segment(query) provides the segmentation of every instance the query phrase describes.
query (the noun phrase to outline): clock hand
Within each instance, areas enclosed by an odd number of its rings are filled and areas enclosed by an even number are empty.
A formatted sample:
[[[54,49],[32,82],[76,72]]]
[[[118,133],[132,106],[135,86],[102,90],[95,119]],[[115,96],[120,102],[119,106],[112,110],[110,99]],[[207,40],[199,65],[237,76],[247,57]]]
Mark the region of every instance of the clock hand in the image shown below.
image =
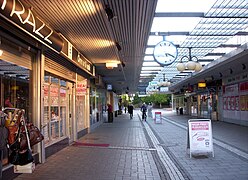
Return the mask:
[[[165,53],[165,56],[170,56],[174,58],[176,57],[168,53]]]

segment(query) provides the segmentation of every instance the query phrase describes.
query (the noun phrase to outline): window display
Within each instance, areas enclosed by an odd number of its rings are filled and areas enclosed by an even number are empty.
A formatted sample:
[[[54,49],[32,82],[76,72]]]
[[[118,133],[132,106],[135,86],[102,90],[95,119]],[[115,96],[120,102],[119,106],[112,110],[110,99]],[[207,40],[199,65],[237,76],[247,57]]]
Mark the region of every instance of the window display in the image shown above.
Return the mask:
[[[66,126],[66,122],[67,100],[67,96],[66,83],[65,81],[46,73],[45,78],[44,76],[45,83],[43,87],[44,95],[44,132],[45,144],[48,145],[66,135],[65,126]]]
[[[30,106],[31,102],[29,102],[33,99],[31,96],[30,90],[31,86],[29,77],[32,71],[25,68],[6,61],[4,61],[4,56],[3,59],[0,59],[0,79],[2,83],[0,83],[0,88],[1,94],[0,92],[1,102],[1,110],[2,110],[6,113],[7,117],[7,119],[6,124],[10,123],[10,119],[15,119],[15,108],[24,109],[25,113],[25,117],[28,121],[32,121],[31,116],[32,110]],[[8,152],[6,148],[3,151],[3,159],[2,164],[4,165],[8,164],[8,160],[7,155]]]

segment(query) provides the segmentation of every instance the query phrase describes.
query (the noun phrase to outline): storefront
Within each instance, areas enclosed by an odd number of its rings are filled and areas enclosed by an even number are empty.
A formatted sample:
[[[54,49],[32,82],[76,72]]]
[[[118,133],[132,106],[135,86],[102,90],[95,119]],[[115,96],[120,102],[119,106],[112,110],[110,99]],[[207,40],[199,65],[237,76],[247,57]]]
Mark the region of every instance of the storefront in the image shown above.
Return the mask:
[[[177,115],[178,114],[180,114],[189,113],[186,111],[187,107],[186,109],[187,105],[187,100],[184,94],[175,94],[173,97],[173,109],[176,110]]]
[[[33,154],[37,163],[41,162],[45,162],[45,159],[84,135],[87,134],[90,127],[89,117],[90,117],[89,99],[90,95],[89,84],[89,79],[95,76],[95,70],[93,65],[59,34],[54,31],[38,18],[35,15],[33,20],[37,23],[30,24],[29,19],[24,15],[19,17],[17,13],[10,17],[10,13],[13,9],[25,7],[21,2],[15,3],[7,1],[7,4],[1,4],[0,17],[0,85],[0,102],[3,109],[10,108],[25,109],[25,118],[37,126],[41,131],[44,136],[44,140],[40,143],[32,147]],[[8,158],[7,149],[5,149],[2,163],[4,166],[4,171],[9,171],[13,174],[13,166],[8,166]],[[95,105],[99,110],[97,111],[102,112],[103,100],[99,99]],[[43,29],[41,32],[33,31],[39,23]],[[25,13],[25,15],[32,13],[32,9]],[[6,111],[9,116],[13,116],[10,111]]]
[[[0,87],[1,109],[8,115],[7,119],[10,120],[14,115],[16,109],[25,109],[25,116],[28,121],[32,121],[35,117],[34,104],[37,99],[35,95],[35,86],[36,78],[34,72],[37,67],[37,65],[35,57],[37,52],[33,49],[27,49],[27,45],[24,44],[0,30],[0,52],[1,50],[0,59]],[[3,164],[4,165],[8,164],[7,149],[4,149]],[[34,148],[34,153],[38,153],[37,152]]]
[[[106,108],[107,104],[106,99],[106,90],[96,88],[93,84],[90,89],[91,89],[90,92],[90,123],[92,128],[94,128],[100,123],[104,122],[104,116],[106,122]]]
[[[226,120],[225,121],[237,124],[248,126],[248,73],[244,73],[234,76],[230,77],[223,80],[223,85],[222,89],[223,93],[221,99],[221,107],[220,109],[221,113],[221,117]]]
[[[45,60],[43,92],[44,103],[43,106],[44,107],[43,112],[43,130],[45,139],[44,140],[46,147],[65,138],[69,138],[69,141],[73,141],[73,130],[74,132],[73,125],[73,120],[72,122],[73,117],[68,115],[72,114],[73,98],[73,87],[76,81],[76,74],[72,72],[66,68],[46,57]]]
[[[77,126],[76,124],[77,129],[76,130],[77,134],[77,138],[79,138],[86,134],[89,127],[90,127],[89,120],[89,86],[88,84],[89,80],[88,80],[83,77],[79,75],[77,75],[76,94],[75,116],[76,122]]]

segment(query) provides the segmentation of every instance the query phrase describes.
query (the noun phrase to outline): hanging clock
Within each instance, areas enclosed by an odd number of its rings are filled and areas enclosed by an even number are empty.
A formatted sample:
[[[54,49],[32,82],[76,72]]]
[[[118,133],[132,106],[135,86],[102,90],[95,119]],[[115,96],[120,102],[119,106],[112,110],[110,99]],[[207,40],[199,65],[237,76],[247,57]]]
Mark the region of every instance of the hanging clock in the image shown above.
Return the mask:
[[[154,49],[153,54],[155,61],[159,63],[159,64],[163,66],[167,66],[171,64],[176,60],[178,53],[176,46],[171,42],[167,41],[161,41],[156,45]]]

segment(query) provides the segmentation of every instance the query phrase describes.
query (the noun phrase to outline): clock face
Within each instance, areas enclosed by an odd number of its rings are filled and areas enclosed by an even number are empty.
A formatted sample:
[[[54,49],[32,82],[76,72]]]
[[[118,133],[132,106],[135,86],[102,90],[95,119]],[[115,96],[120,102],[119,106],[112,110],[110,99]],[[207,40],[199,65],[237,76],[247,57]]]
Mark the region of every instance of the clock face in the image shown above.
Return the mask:
[[[163,66],[166,66],[171,64],[176,60],[178,52],[176,47],[172,42],[166,41],[161,41],[155,46],[153,54],[154,58],[157,62]]]

